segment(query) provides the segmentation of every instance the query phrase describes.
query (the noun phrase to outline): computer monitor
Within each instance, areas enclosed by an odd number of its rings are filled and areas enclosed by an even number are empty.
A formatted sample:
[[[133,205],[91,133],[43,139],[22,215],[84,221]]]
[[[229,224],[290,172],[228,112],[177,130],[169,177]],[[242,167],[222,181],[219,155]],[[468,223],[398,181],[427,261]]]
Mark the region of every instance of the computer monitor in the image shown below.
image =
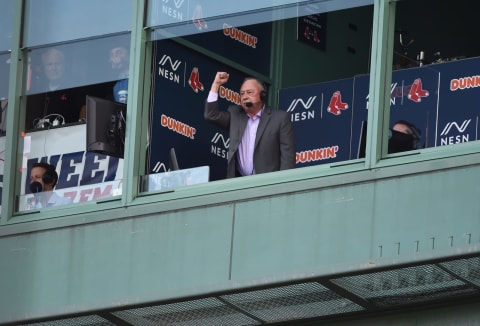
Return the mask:
[[[5,134],[6,130],[7,116],[8,100],[6,99],[1,99],[0,102],[1,113],[0,114],[0,135],[1,135]]]
[[[174,148],[173,147],[170,149],[169,158],[169,167],[170,171],[175,171],[180,169],[178,163],[176,155],[176,152]]]
[[[357,158],[365,158],[366,150],[367,129],[367,121],[363,120],[361,124],[361,128],[360,132],[358,149]]]
[[[124,154],[125,129],[126,115],[126,104],[117,102],[102,98],[87,95],[86,100],[86,147],[88,152],[94,152],[120,158],[123,158]]]

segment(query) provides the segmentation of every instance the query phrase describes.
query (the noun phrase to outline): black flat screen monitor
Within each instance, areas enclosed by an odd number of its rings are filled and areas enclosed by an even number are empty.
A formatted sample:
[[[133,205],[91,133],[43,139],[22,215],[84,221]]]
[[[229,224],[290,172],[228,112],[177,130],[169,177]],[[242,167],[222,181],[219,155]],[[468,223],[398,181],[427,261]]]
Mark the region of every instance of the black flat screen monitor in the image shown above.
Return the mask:
[[[6,126],[7,120],[6,122],[7,115],[8,101],[5,99],[1,99],[0,102],[1,113],[0,114],[0,135],[3,135],[6,131]]]
[[[366,150],[367,127],[367,121],[362,121],[359,139],[358,153],[357,156],[359,158],[365,158]]]
[[[86,147],[88,152],[94,152],[120,158],[123,158],[124,154],[125,129],[126,115],[126,104],[117,102],[102,98],[87,95],[86,102]]]
[[[175,148],[172,147],[170,150],[169,155],[169,167],[170,171],[175,171],[180,169],[179,166],[177,159]]]

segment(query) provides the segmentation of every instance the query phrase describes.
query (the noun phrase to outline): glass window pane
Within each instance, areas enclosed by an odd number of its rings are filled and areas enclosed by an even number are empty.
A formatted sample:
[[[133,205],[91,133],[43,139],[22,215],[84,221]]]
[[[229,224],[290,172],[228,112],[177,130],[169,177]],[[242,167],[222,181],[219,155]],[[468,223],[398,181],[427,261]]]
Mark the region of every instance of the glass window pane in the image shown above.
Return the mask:
[[[128,65],[124,67],[110,62],[110,49],[121,46],[127,49],[126,55],[128,60],[130,41],[130,34],[117,35],[117,36],[92,39],[60,45],[52,47],[40,48],[36,48],[29,51],[29,61],[30,69],[28,82],[26,84],[26,94],[35,94],[44,92],[100,83],[117,80],[120,74],[128,73]]]
[[[5,54],[0,54],[0,99],[6,99],[8,96],[9,85],[10,65],[9,66],[10,60],[10,53],[3,53]]]
[[[87,97],[99,98],[111,103],[124,102],[117,104],[125,105],[128,88],[130,34],[113,36],[63,44],[58,46],[33,49],[29,51],[30,68],[26,100],[26,113],[24,145],[24,163],[21,190],[17,197],[19,210],[43,209],[49,206],[44,203],[41,207],[34,205],[34,201],[44,200],[52,190],[61,197],[70,198],[72,203],[96,200],[121,194],[123,158],[108,155],[103,151],[89,151],[87,144],[87,126],[89,119],[87,104]],[[58,179],[54,189],[47,188],[50,183],[42,179],[38,180],[42,184],[42,188],[31,188],[31,176],[33,165],[39,162],[46,162],[54,166]],[[108,120],[99,133],[104,135],[107,142],[120,140],[111,138],[113,125],[109,115]],[[63,205],[71,203],[57,198],[57,202]],[[42,189],[42,196],[35,196],[37,189]],[[97,107],[100,112],[103,107]]]
[[[62,206],[74,203],[93,201],[121,195],[122,189],[123,167],[123,159],[86,151],[86,124],[78,124],[65,127],[58,127],[46,128],[29,132],[23,137],[27,150],[24,154],[26,164],[23,168],[21,190],[18,196],[17,206],[19,211],[45,209],[51,206]],[[48,174],[56,177],[45,177],[46,169],[34,170],[34,165],[40,162],[49,163],[56,172]],[[58,198],[49,198],[54,192]]]
[[[288,12],[290,16],[282,15],[285,11],[276,7],[262,12],[263,20],[255,21],[256,13],[201,19],[189,13],[184,24],[174,24],[152,30],[153,45],[152,99],[147,176],[161,180],[174,170],[169,156],[171,147],[175,149],[180,170],[209,166],[209,181],[226,179],[229,161],[238,161],[238,152],[229,153],[231,148],[237,149],[243,132],[232,135],[231,130],[218,127],[223,123],[211,124],[205,120],[204,111],[210,88],[218,71],[229,72],[229,81],[218,88],[218,104],[223,113],[229,105],[239,112],[243,94],[250,94],[248,90],[240,91],[245,77],[253,75],[260,80],[267,105],[286,111],[295,136],[295,168],[357,159],[363,123],[367,118],[367,107],[373,12],[373,5],[356,6],[352,8],[325,11],[326,1],[303,3]],[[267,131],[261,137],[270,137],[278,131]],[[158,190],[144,186],[145,191]],[[275,148],[271,155],[279,155]],[[265,172],[259,169],[254,174]]]
[[[407,0],[397,2],[395,32],[390,114],[388,141],[388,153],[395,153],[425,148],[442,146],[478,140],[478,109],[471,103],[477,103],[480,97],[478,77],[480,73],[480,45],[471,40],[469,32],[476,28],[476,13],[470,9],[470,1],[462,0],[455,3],[455,19],[462,23],[444,24],[451,19],[451,6],[431,0],[421,1]],[[429,12],[429,21],[425,20],[424,12]]]
[[[302,5],[309,6],[313,1],[271,0],[260,0],[232,1],[228,2],[216,0],[176,1],[148,0],[148,9],[147,26],[151,27],[172,24],[189,22],[193,25],[197,25],[201,26],[203,20],[211,21],[222,17],[229,16],[231,22],[237,22],[241,25],[244,25],[246,21],[251,24],[259,23],[281,18],[289,18],[297,16],[297,8]],[[316,1],[315,3],[319,11],[317,12],[326,12],[366,5],[373,4],[373,0],[343,0],[341,1]],[[275,14],[276,18],[272,17],[272,6],[279,9]],[[208,30],[216,28],[210,24],[207,24]]]
[[[10,53],[0,54],[0,115],[0,136],[4,136],[6,132],[7,123],[8,99],[9,84],[10,68]],[[3,138],[3,147],[5,144]],[[4,147],[1,152],[3,153]],[[3,165],[3,159],[2,162]]]
[[[9,51],[12,45],[13,20],[14,14],[14,6],[15,0],[0,0],[0,13],[2,13],[2,19],[0,19],[0,153],[2,153],[0,163],[0,182],[2,186],[0,186],[0,209],[1,207],[1,197],[3,189],[3,176],[5,155],[5,141],[6,123],[8,104],[8,100],[7,100],[9,88],[10,55]]]
[[[129,48],[130,36],[127,34],[114,37],[95,39],[56,46],[31,50],[29,54],[30,66],[29,79],[27,83],[27,111],[25,125],[26,130],[42,128],[66,124],[75,123],[85,118],[85,101],[86,95],[90,95],[112,99],[118,96],[118,89],[114,95],[114,88],[117,80],[123,80],[128,76]],[[122,59],[118,62],[119,54],[111,49],[123,48]]]
[[[13,20],[14,4],[15,0],[0,0],[0,13],[2,13],[2,19],[0,19],[0,52],[5,51],[11,49],[12,38],[13,24]]]
[[[100,1],[96,0],[70,1],[60,0],[26,0],[26,6],[24,44],[25,47],[31,47],[45,44],[61,42],[109,34],[131,31],[132,4],[132,0],[104,0]]]

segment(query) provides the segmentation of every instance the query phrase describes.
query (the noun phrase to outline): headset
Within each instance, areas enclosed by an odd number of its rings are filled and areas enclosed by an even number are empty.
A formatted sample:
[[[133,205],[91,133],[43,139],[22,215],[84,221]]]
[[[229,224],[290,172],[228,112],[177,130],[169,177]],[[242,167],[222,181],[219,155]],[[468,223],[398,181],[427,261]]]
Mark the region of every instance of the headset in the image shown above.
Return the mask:
[[[51,168],[47,169],[43,176],[42,177],[42,181],[46,184],[50,185],[50,184],[54,185],[58,179],[58,175],[52,165]]]
[[[45,169],[45,172],[42,177],[42,180],[44,184],[55,186],[55,185],[58,180],[58,175],[53,165],[44,162],[40,162],[38,163],[34,163],[32,167],[32,168],[36,167],[40,167]]]
[[[390,135],[388,145],[388,153],[394,153],[413,150],[420,149],[421,130],[413,124],[407,121],[403,120],[399,120],[394,123],[394,125],[398,124],[402,124],[408,127],[409,133],[404,133],[391,129],[390,130]]]
[[[265,82],[260,82],[259,80],[259,82],[262,86],[262,90],[260,94],[260,98],[263,104],[264,102],[264,105],[267,101],[268,95],[268,91],[267,86]]]

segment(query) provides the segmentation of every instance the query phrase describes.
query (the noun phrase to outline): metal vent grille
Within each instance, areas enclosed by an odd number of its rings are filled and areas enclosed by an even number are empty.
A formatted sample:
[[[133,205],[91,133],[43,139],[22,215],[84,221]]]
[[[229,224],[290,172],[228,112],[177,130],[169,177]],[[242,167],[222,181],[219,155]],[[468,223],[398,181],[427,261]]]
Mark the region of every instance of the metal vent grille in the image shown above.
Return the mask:
[[[440,263],[439,265],[457,275],[461,278],[465,280],[478,287],[480,287],[480,258],[475,256],[474,258],[464,259]]]
[[[356,295],[362,298],[371,304],[378,307],[395,306],[421,302],[431,301],[461,295],[469,295],[478,294],[479,289],[474,287],[460,279],[453,276],[451,272],[434,264],[427,264],[418,266],[404,268],[400,269],[332,279],[331,282]]]
[[[216,298],[206,298],[184,302],[121,311],[113,313],[116,316],[138,326],[157,325],[175,325],[184,326],[193,325],[197,326],[218,325],[259,325],[260,323],[234,309]]]
[[[317,283],[313,282],[282,287],[221,296],[217,298],[209,298],[180,303],[121,311],[114,313],[115,316],[138,325],[151,325],[141,323],[138,317],[162,325],[199,325],[203,326],[212,325],[259,325],[267,323],[302,319],[362,310],[363,308]]]
[[[153,326],[162,325],[197,326],[224,325],[233,326],[273,324],[293,324],[307,319],[311,320],[349,315],[365,311],[396,309],[405,305],[450,301],[460,298],[480,298],[480,259],[478,255],[426,262],[420,262],[416,265],[398,265],[376,270],[360,270],[353,275],[330,275],[306,280],[302,283],[282,284],[260,289],[246,289],[242,292],[236,293],[207,294],[204,298],[186,299],[180,302],[163,304],[159,302],[138,308],[113,309],[109,311],[93,311],[91,316],[74,318],[57,317],[48,322],[32,323],[23,325],[48,326],[105,326],[116,325]]]
[[[363,308],[316,282],[279,287],[272,289],[262,290],[230,295],[222,296],[226,301],[265,322],[276,322],[316,317],[327,315],[363,310]]]
[[[108,320],[96,315],[89,316],[72,318],[69,318],[60,320],[26,324],[23,325],[36,326],[115,326],[116,324],[109,321]]]

